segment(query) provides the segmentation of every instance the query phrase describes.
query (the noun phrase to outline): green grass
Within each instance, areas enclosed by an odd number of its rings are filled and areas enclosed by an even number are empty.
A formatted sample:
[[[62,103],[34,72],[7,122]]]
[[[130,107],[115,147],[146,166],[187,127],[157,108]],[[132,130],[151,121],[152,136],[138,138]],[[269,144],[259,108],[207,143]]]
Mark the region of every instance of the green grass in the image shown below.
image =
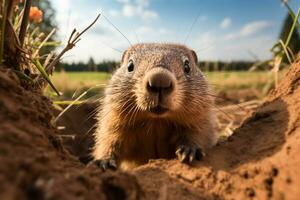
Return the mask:
[[[70,100],[75,98],[79,95],[87,90],[89,91],[87,95],[85,95],[85,98],[89,98],[93,97],[97,98],[97,96],[101,95],[104,87],[107,82],[110,78],[111,74],[107,73],[97,72],[60,72],[58,73],[54,73],[54,76],[52,76],[52,81],[61,93],[62,91],[62,96],[58,97],[55,95],[49,87],[46,90],[46,95],[50,96],[52,99],[57,100]],[[90,90],[90,88],[95,86],[98,85],[98,87],[96,87]]]
[[[111,78],[111,74],[107,73],[99,72],[58,72],[60,73],[55,73],[52,79],[53,84],[57,87],[57,89],[63,93],[62,97],[54,97],[55,100],[70,100],[74,96],[74,92],[76,92],[77,96],[81,93],[96,85],[100,85],[100,87],[95,88],[91,90],[84,98],[97,97],[101,96],[106,83]],[[256,71],[252,72],[244,71],[232,71],[228,72],[204,72],[209,82],[217,93],[221,91],[236,90],[245,89],[249,89],[249,88],[257,90],[258,92],[262,92],[267,84],[273,83],[273,76],[272,72],[268,71]],[[52,94],[49,88],[47,90],[47,94],[51,96]],[[280,76],[282,76],[283,72],[280,72]]]
[[[243,89],[252,88],[260,90],[261,89],[269,82],[273,80],[273,75],[271,72],[267,71],[256,71],[252,72],[246,71],[231,71],[229,72],[206,72],[205,74],[209,82],[214,88],[215,90],[220,91],[225,91],[231,89]]]
[[[110,79],[111,75],[110,73],[98,72],[68,72],[66,73],[69,79],[72,80],[78,81],[80,80],[81,82],[90,81],[94,81],[98,83],[106,83],[107,80]],[[55,76],[61,76],[62,73],[55,73]]]

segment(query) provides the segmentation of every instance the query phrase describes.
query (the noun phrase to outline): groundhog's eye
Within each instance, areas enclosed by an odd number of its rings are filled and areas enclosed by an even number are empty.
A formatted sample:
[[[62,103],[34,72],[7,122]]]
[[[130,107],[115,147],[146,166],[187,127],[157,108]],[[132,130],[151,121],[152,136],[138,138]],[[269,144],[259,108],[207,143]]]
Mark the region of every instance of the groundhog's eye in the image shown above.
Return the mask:
[[[190,64],[188,60],[185,60],[184,63],[184,71],[187,75],[190,71]]]
[[[133,60],[130,59],[127,66],[128,72],[132,72],[134,69],[134,65]]]

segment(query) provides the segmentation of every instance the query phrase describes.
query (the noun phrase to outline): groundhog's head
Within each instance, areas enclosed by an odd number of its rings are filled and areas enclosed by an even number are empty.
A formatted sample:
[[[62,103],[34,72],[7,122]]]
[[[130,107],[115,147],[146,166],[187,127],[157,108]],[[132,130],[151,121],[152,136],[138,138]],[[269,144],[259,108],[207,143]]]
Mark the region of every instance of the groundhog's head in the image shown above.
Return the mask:
[[[136,114],[137,113],[154,118],[168,118],[176,116],[183,117],[188,115],[193,116],[195,110],[199,110],[211,103],[208,96],[208,87],[205,78],[197,66],[197,56],[195,52],[183,45],[167,44],[137,44],[124,52],[120,67],[112,78],[110,92],[114,97],[112,101],[117,100],[119,103],[117,107],[123,110],[125,115],[131,112]],[[123,98],[122,103],[119,98]]]

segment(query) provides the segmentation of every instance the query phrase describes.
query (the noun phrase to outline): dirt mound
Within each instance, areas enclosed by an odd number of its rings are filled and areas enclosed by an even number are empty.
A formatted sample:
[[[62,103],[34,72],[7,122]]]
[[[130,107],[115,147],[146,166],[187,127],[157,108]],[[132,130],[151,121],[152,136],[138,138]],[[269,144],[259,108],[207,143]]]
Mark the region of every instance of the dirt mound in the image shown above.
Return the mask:
[[[142,195],[139,185],[134,176],[124,172],[104,173],[96,169],[87,169],[77,158],[70,155],[63,147],[61,142],[57,136],[59,134],[50,123],[53,116],[51,102],[39,93],[24,90],[19,84],[18,80],[11,71],[0,70],[0,178],[0,199],[8,200],[13,199],[103,199],[122,199],[122,197],[130,197],[130,199],[136,199]]]
[[[300,195],[300,169],[300,139],[300,59],[291,68],[279,88],[271,93],[263,105],[258,108],[256,112],[249,116],[227,141],[222,142],[210,151],[205,159],[190,166],[182,164],[175,160],[152,160],[147,164],[132,171],[124,172],[119,171],[113,172],[109,171],[104,173],[94,166],[87,168],[74,156],[65,150],[60,139],[62,134],[51,125],[53,115],[50,102],[38,93],[27,91],[20,87],[16,78],[8,71],[0,71],[0,180],[0,199],[248,199],[297,199]],[[82,161],[87,162],[85,156],[91,141],[82,134],[87,132],[94,125],[92,121],[84,122],[78,117],[80,112],[84,113],[91,112],[95,107],[90,108],[84,107],[73,108],[71,118],[65,117],[60,123],[67,124],[65,132],[75,136],[76,145],[71,141],[65,141],[64,143],[72,154],[80,156]]]

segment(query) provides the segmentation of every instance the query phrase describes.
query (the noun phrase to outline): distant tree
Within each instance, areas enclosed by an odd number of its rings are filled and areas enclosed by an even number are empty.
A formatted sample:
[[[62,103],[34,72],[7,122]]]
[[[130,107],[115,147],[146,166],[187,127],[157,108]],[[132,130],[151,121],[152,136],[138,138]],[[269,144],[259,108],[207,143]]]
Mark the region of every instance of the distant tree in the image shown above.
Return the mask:
[[[284,21],[284,23],[282,27],[280,35],[280,39],[284,42],[287,40],[289,33],[291,29],[293,23],[293,19],[289,13],[288,13]],[[300,51],[300,41],[299,32],[297,28],[295,28],[291,38],[290,42],[288,46],[292,51],[295,55]],[[288,62],[288,61],[285,55],[282,62]]]
[[[97,71],[97,69],[94,59],[91,57],[90,57],[87,64],[88,66],[89,71]]]

